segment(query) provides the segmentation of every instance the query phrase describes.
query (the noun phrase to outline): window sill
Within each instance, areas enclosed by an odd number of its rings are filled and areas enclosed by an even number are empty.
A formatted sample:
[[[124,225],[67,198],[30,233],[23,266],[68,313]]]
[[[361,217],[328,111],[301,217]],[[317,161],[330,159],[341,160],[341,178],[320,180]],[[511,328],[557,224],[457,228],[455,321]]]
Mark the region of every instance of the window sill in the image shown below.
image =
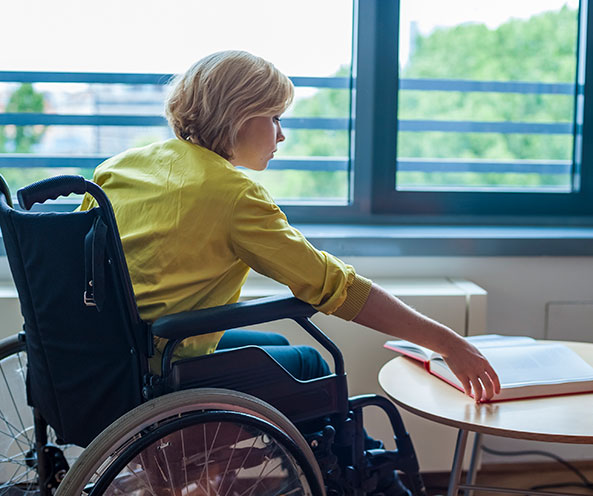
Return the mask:
[[[315,247],[341,257],[354,256],[376,257],[397,256],[593,256],[593,227],[566,226],[568,227],[547,226],[401,226],[346,224],[302,224],[294,223],[295,227],[300,230]],[[5,256],[5,246],[0,242],[0,256]]]
[[[593,227],[491,226],[380,226],[299,224],[295,225],[309,240],[317,248],[339,256],[518,256],[593,256]]]

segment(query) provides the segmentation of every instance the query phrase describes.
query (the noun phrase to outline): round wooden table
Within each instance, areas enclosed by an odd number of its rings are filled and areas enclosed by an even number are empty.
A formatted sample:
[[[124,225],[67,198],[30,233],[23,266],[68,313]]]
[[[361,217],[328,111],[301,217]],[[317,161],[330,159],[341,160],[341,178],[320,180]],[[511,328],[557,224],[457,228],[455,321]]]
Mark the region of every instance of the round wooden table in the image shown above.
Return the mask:
[[[480,434],[486,434],[531,440],[577,444],[593,444],[593,393],[478,404],[461,392],[428,373],[419,362],[403,357],[397,357],[383,366],[379,374],[379,384],[398,406],[427,419],[459,429],[448,494],[454,496],[461,489],[477,489],[506,492],[516,492],[509,489],[480,487],[473,485],[476,473],[475,457],[478,447]],[[467,483],[460,484],[462,464],[469,430],[477,433]],[[593,365],[593,343],[563,342],[589,363]],[[520,490],[520,494],[556,494],[560,493]]]

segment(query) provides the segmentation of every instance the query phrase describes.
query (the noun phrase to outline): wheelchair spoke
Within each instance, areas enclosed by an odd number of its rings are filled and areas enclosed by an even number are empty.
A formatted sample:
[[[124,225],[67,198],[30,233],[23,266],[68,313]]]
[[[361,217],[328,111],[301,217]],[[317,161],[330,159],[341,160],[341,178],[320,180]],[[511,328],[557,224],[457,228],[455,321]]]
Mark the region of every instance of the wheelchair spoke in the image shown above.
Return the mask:
[[[27,404],[26,393],[26,382],[27,356],[24,345],[16,335],[1,342],[0,350],[0,496],[6,496],[20,494],[33,494],[38,491],[37,482],[37,462],[35,450],[35,434],[32,408]],[[73,445],[59,446],[66,457],[68,464],[72,465],[81,450]],[[52,428],[47,428],[48,442],[52,444],[57,444],[57,437]]]
[[[130,464],[126,466],[126,467],[129,472],[129,476],[125,479],[131,483],[132,480],[135,484],[128,485],[125,480],[122,484],[116,484],[116,489],[125,493],[129,493],[132,491],[143,490],[148,492],[152,496],[158,496],[158,493],[156,493],[150,484],[150,481],[143,480],[145,479],[139,475],[137,470]],[[105,494],[110,495],[109,491]]]
[[[0,487],[0,495],[29,494],[36,490],[37,486],[36,466],[32,411],[26,402],[25,392],[26,376],[26,365],[27,357],[23,346],[18,346],[16,336],[0,349]]]
[[[212,446],[211,446],[209,452],[205,454],[205,461],[204,468],[206,472],[206,481],[210,480],[209,479],[209,459],[210,453]],[[208,446],[207,445],[206,424],[203,425],[204,441],[204,447]],[[207,492],[208,496],[210,496],[209,484],[207,488]],[[202,479],[202,476],[200,476],[200,479]]]
[[[167,474],[163,474],[165,480],[168,480],[172,495],[176,496],[176,492],[173,479],[173,474],[170,467],[166,447],[169,445],[164,443],[158,448],[162,450],[166,466]]]
[[[226,477],[231,463],[234,458],[235,451],[241,435],[244,431],[243,430],[243,426],[240,426],[240,428],[231,449],[231,453],[230,453],[228,461],[225,467],[225,469],[221,478],[222,481],[226,480]]]
[[[21,466],[26,467],[28,466],[24,460],[23,462],[23,458],[9,457],[4,457],[0,458],[0,463],[9,463],[21,465]]]
[[[210,484],[208,480],[203,481],[202,479],[199,479],[197,483],[197,485],[198,489],[202,489],[204,491],[209,495],[210,493]],[[215,496],[219,496],[219,492],[217,490]],[[206,484],[207,486],[204,485]]]
[[[8,421],[4,415],[0,414],[0,420],[2,420],[8,429],[8,432],[1,429],[0,430],[0,435],[2,435],[14,439],[12,440],[16,440],[18,443],[18,435],[19,431],[18,428]]]
[[[22,419],[19,415],[19,418],[22,428],[20,428],[8,419],[4,413],[0,411],[0,419],[4,424],[7,430],[0,430],[0,434],[9,438],[18,446],[21,451],[25,451],[31,446],[33,446],[33,441],[29,436],[27,430],[23,424]]]
[[[182,457],[183,455],[182,461],[184,476],[184,480],[185,486],[187,489],[188,485],[188,476],[187,469],[188,459],[185,447],[185,435],[184,430],[181,430],[180,435],[181,433],[181,441]]]
[[[264,470],[270,460],[268,459],[265,464],[260,473],[258,477],[252,485],[242,492],[239,496],[244,496],[249,490],[248,496],[252,496],[255,490],[258,486],[263,479],[264,481],[268,474],[272,473],[278,468],[282,466],[282,462],[280,462],[270,471],[264,476]]]
[[[19,369],[23,384],[27,383],[26,382],[26,375],[25,371],[26,369],[26,365],[23,361],[22,358],[23,354],[19,353],[17,353],[17,359],[19,363]]]
[[[25,355],[21,353],[17,353],[17,359],[19,363],[18,371],[20,372],[23,387],[26,387],[26,374],[25,372],[26,368],[26,364],[23,363],[23,359],[21,358]],[[34,440],[34,436],[30,436],[32,437],[27,437],[27,439],[33,446]],[[27,429],[25,429],[25,432],[27,432]],[[21,422],[22,424],[22,420],[21,418]]]
[[[13,391],[8,380],[3,366],[0,363],[0,371],[4,380],[5,385],[8,393],[10,397],[11,402],[14,409],[23,432],[26,432],[26,428],[16,401],[14,395]],[[22,363],[19,358],[19,368],[22,367]],[[32,439],[27,438],[28,442],[32,442]]]
[[[282,488],[281,488],[279,492],[274,495],[275,496],[289,496],[294,494],[301,493],[302,495],[302,489],[297,487],[287,492]]]
[[[248,458],[257,441],[257,437],[254,436],[253,442],[251,446],[249,448],[247,452],[240,465],[241,466],[245,466]],[[229,493],[233,485],[236,481],[236,477],[235,477],[229,486],[224,496],[228,496]]]
[[[206,450],[204,456],[205,460],[204,465],[202,472],[199,477],[199,480],[201,480],[204,474],[204,470],[206,473],[206,480],[209,481],[210,479],[209,475],[210,459],[215,442],[218,436],[219,428],[220,430],[220,421],[218,424],[211,443],[209,448],[206,448],[208,443],[207,442],[206,423],[203,424],[203,432],[204,446]],[[208,486],[207,490],[208,492],[208,496],[210,496],[210,490]]]
[[[29,475],[34,472],[33,468],[29,467],[23,472],[18,475],[21,470],[17,467],[9,478],[10,484],[5,486],[4,485],[0,486],[1,487],[11,487],[29,479]]]
[[[14,386],[10,386],[16,381],[9,379],[16,374],[6,375],[11,371],[16,371],[17,385],[22,392],[25,388],[24,364],[22,357],[23,353],[18,352],[13,355],[11,355],[0,361],[0,372],[2,376],[4,387],[9,396],[11,405],[16,415],[15,420],[21,425],[18,426],[7,417],[8,412],[0,409],[0,418],[4,423],[8,432],[0,431],[2,435],[12,439],[13,442],[17,444],[19,450],[26,452],[29,448],[33,446],[33,439],[29,434],[24,422],[19,405],[15,397]],[[18,365],[14,364],[16,358]],[[20,404],[22,409],[22,407],[27,405]]]
[[[249,491],[249,496],[252,496],[255,489],[258,485],[261,480],[264,473],[271,459],[273,459],[272,456],[277,450],[277,445],[272,453],[272,454],[268,455],[254,484],[249,488],[242,492],[240,496],[242,496]],[[267,473],[271,473],[277,468],[282,465],[281,461],[277,466],[272,469],[273,470]]]
[[[0,430],[0,435],[4,436],[12,441],[18,448],[19,452],[24,453],[33,447],[34,444],[27,434],[27,429],[20,430],[10,422],[6,418],[4,415],[0,415],[0,420],[2,420],[5,424],[9,431]]]

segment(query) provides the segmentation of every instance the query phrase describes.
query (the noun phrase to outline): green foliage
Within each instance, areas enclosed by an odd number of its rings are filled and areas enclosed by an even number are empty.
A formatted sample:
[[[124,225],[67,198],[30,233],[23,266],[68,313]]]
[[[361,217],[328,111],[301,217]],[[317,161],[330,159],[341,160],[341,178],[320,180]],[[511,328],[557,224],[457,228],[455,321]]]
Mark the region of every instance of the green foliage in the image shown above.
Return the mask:
[[[576,67],[577,12],[565,6],[559,10],[542,13],[526,20],[512,19],[492,30],[482,24],[464,24],[451,28],[439,28],[426,36],[418,35],[409,63],[399,74],[404,78],[456,79],[498,81],[575,82]],[[567,95],[426,91],[401,90],[399,94],[398,119],[454,120],[496,122],[519,122],[550,123],[573,122],[574,96]],[[513,160],[568,160],[572,158],[573,140],[571,135],[541,135],[482,133],[400,132],[398,136],[398,156],[408,158],[439,158]],[[439,186],[513,187],[568,186],[569,178],[565,176],[521,173],[441,173],[403,172],[398,174],[398,184],[406,187]],[[279,150],[282,156],[326,156],[343,157],[348,155],[348,133],[343,131],[291,130]],[[308,117],[347,117],[350,111],[349,92],[344,90],[319,90],[311,97],[299,100],[294,104],[293,115]],[[319,180],[295,181],[295,188],[289,188],[292,197],[319,197],[326,193],[335,197],[338,191],[346,194],[347,188],[333,178],[335,191],[327,191],[329,178],[317,172],[301,172]],[[285,197],[282,192],[290,171],[279,171],[269,186],[276,196]],[[349,72],[344,66],[337,75],[345,75]],[[347,175],[337,173],[337,177],[347,179]],[[300,185],[311,190],[299,189]]]
[[[33,151],[34,147],[41,139],[45,130],[45,126],[0,126],[0,153],[29,153]],[[31,83],[23,83],[12,93],[4,111],[8,113],[33,112],[43,112],[44,108],[43,95],[35,91]],[[56,170],[37,168],[26,169],[20,168],[5,168],[0,171],[7,182],[12,192],[16,193],[17,189],[25,185],[55,174]]]
[[[412,57],[400,73],[403,78],[435,78],[498,81],[574,82],[576,71],[577,12],[564,5],[562,9],[536,15],[527,20],[512,19],[492,31],[482,24],[465,24],[450,28],[440,28],[426,36],[419,35],[416,39]],[[422,91],[399,91],[398,119],[463,120],[469,121],[554,123],[573,122],[574,98],[570,95],[556,95]],[[572,156],[573,138],[568,135],[491,134],[486,133],[401,133],[398,137],[398,157],[518,160],[522,159],[570,160]],[[450,185],[469,186],[487,185],[533,187],[568,183],[568,178],[535,174],[415,173],[398,173],[398,185],[417,187],[422,184],[440,186]]]
[[[318,130],[290,129],[285,131],[286,141],[278,146],[278,157],[347,157],[349,144],[347,131],[333,130]]]
[[[494,30],[490,30],[484,24],[464,24],[451,28],[439,28],[427,36],[417,35],[413,55],[401,75],[406,78],[435,78],[510,81],[574,82],[576,58],[577,11],[565,6],[557,11],[551,11],[536,15],[526,20],[511,19]]]
[[[0,172],[6,181],[13,196],[16,195],[17,190],[34,182],[53,176],[61,174],[81,174],[81,169],[67,168],[62,168],[58,169],[54,168],[45,168],[35,167],[33,168],[1,168]]]
[[[322,171],[318,172],[287,170],[275,170],[271,168],[264,174],[255,177],[266,186],[276,198],[289,199],[325,199],[346,201],[348,193],[348,173],[344,171]],[[286,142],[279,144],[277,158],[298,157],[325,157],[344,158],[349,156],[349,138],[347,130],[313,130],[285,129]],[[350,115],[350,91],[346,89],[319,89],[310,97],[296,100],[290,112],[292,117],[310,117],[345,118]],[[349,67],[343,66],[334,76],[349,76]]]
[[[0,126],[0,152],[27,153],[32,152],[34,147],[41,139],[45,130],[45,126]],[[6,106],[5,112],[10,113],[15,113],[34,112],[39,113],[44,111],[44,100],[42,94],[35,91],[31,83],[22,83],[18,89],[12,93]]]
[[[272,192],[275,197],[287,200],[299,200],[308,199],[323,200],[346,201],[348,193],[348,174],[344,171],[322,171],[316,172],[292,170],[275,170],[271,168],[264,172],[244,171],[250,176],[259,182]]]

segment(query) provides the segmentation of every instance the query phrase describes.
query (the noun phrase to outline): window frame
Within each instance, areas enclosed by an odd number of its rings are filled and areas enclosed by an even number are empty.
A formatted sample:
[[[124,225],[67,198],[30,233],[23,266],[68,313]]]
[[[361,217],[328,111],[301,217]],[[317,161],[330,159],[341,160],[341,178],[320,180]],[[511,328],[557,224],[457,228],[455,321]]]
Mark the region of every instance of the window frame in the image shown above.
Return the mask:
[[[585,105],[589,100],[593,100],[593,15],[592,0],[581,0],[581,25],[585,23],[591,36],[577,40],[585,50],[581,68],[582,82],[575,87],[582,89],[579,97],[584,99],[582,122],[582,151],[581,190],[574,193],[519,193],[395,191],[398,122],[397,118],[398,80],[399,0],[353,0],[353,51],[350,83],[351,101],[349,173],[351,177],[348,202],[291,204],[279,202],[291,222],[296,224],[373,225],[543,225],[593,225],[593,165],[587,166],[593,158],[593,105]],[[95,82],[102,77],[110,78],[108,74],[83,75],[81,80]],[[159,81],[167,75],[148,75],[148,81]]]
[[[571,193],[537,192],[416,191],[396,191],[397,141],[398,123],[397,116],[398,80],[399,0],[360,0],[354,2],[353,96],[354,122],[351,173],[351,203],[344,207],[315,207],[315,220],[308,207],[285,206],[288,217],[295,222],[336,223],[343,221],[373,224],[463,224],[467,225],[500,224],[510,225],[524,224],[545,225],[550,224],[589,225],[593,224],[593,164],[593,135],[593,106],[585,103],[593,99],[593,9],[589,0],[580,0],[577,44],[579,51],[577,65],[578,82],[575,86],[575,108],[579,97],[583,99],[581,158],[582,168],[573,172],[580,178],[580,190]],[[584,25],[590,36],[582,34]]]

